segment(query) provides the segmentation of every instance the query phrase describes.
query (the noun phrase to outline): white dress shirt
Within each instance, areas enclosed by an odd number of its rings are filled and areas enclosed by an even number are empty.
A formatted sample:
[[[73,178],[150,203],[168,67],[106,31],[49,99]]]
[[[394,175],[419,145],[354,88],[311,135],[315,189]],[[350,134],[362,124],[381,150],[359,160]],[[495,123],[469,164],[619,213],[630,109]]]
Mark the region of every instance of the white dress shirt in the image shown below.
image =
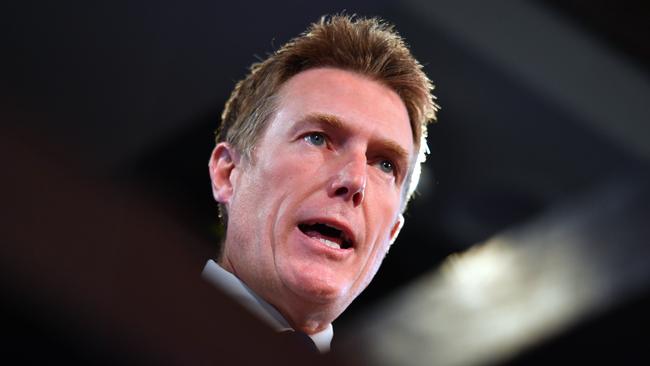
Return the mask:
[[[208,260],[202,272],[202,277],[209,282],[222,290],[274,329],[279,332],[293,329],[279,312],[271,305],[257,295],[237,277],[220,266],[213,260]],[[333,328],[331,323],[326,329],[314,334],[308,335],[313,341],[321,353],[329,351],[331,342],[333,335]]]

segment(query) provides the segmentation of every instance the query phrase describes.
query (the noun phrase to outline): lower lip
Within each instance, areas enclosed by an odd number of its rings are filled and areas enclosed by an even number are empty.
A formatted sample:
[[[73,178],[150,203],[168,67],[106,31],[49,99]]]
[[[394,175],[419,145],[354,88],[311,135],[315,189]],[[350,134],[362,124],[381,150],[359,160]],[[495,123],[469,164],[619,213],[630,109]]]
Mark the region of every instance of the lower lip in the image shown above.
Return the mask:
[[[339,260],[345,259],[352,254],[354,248],[349,248],[345,249],[341,248],[333,248],[328,246],[317,239],[309,236],[304,233],[298,228],[296,227],[299,236],[300,236],[308,243],[310,248],[317,251],[319,254],[323,254],[332,259]]]

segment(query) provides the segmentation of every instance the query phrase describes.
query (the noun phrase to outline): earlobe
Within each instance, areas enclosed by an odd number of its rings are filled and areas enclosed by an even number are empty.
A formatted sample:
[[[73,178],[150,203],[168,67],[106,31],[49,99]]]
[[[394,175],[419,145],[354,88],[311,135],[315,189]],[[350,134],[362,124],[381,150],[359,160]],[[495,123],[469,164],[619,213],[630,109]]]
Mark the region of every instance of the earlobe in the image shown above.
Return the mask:
[[[403,226],[405,220],[403,215],[401,214],[400,214],[397,219],[392,228],[390,234],[390,245],[392,245],[396,239]]]
[[[217,144],[213,150],[209,162],[209,171],[212,184],[212,189],[214,198],[218,203],[227,204],[229,203],[233,193],[233,181],[232,173],[238,162],[238,156],[234,148],[227,143],[223,142]]]

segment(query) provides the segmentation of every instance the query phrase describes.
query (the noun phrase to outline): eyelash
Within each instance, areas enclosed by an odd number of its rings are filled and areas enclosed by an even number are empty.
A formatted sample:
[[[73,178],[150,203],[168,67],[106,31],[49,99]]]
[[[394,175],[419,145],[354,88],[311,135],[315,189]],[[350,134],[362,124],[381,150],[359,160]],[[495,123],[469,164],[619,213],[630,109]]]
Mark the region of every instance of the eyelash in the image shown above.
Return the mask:
[[[318,147],[322,146],[326,146],[329,139],[324,133],[320,132],[310,132],[303,136],[303,140],[312,145]],[[380,170],[387,174],[391,174],[397,177],[399,172],[397,167],[395,163],[388,159],[379,159],[376,164],[378,164]],[[389,171],[384,170],[384,163],[388,163],[390,166]],[[317,137],[321,139],[321,142],[317,143],[312,138]]]

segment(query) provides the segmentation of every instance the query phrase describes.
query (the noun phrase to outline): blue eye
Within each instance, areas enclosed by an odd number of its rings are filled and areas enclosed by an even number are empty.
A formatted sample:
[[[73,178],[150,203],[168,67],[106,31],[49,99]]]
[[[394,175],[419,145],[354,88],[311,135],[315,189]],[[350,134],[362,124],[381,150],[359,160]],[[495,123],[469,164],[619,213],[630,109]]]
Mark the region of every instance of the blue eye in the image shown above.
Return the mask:
[[[383,160],[379,162],[379,166],[382,171],[388,173],[393,173],[395,169],[395,168],[392,162],[388,160]]]
[[[317,146],[322,146],[325,144],[326,140],[325,136],[321,133],[310,133],[304,137],[305,141],[306,141],[311,144]]]

